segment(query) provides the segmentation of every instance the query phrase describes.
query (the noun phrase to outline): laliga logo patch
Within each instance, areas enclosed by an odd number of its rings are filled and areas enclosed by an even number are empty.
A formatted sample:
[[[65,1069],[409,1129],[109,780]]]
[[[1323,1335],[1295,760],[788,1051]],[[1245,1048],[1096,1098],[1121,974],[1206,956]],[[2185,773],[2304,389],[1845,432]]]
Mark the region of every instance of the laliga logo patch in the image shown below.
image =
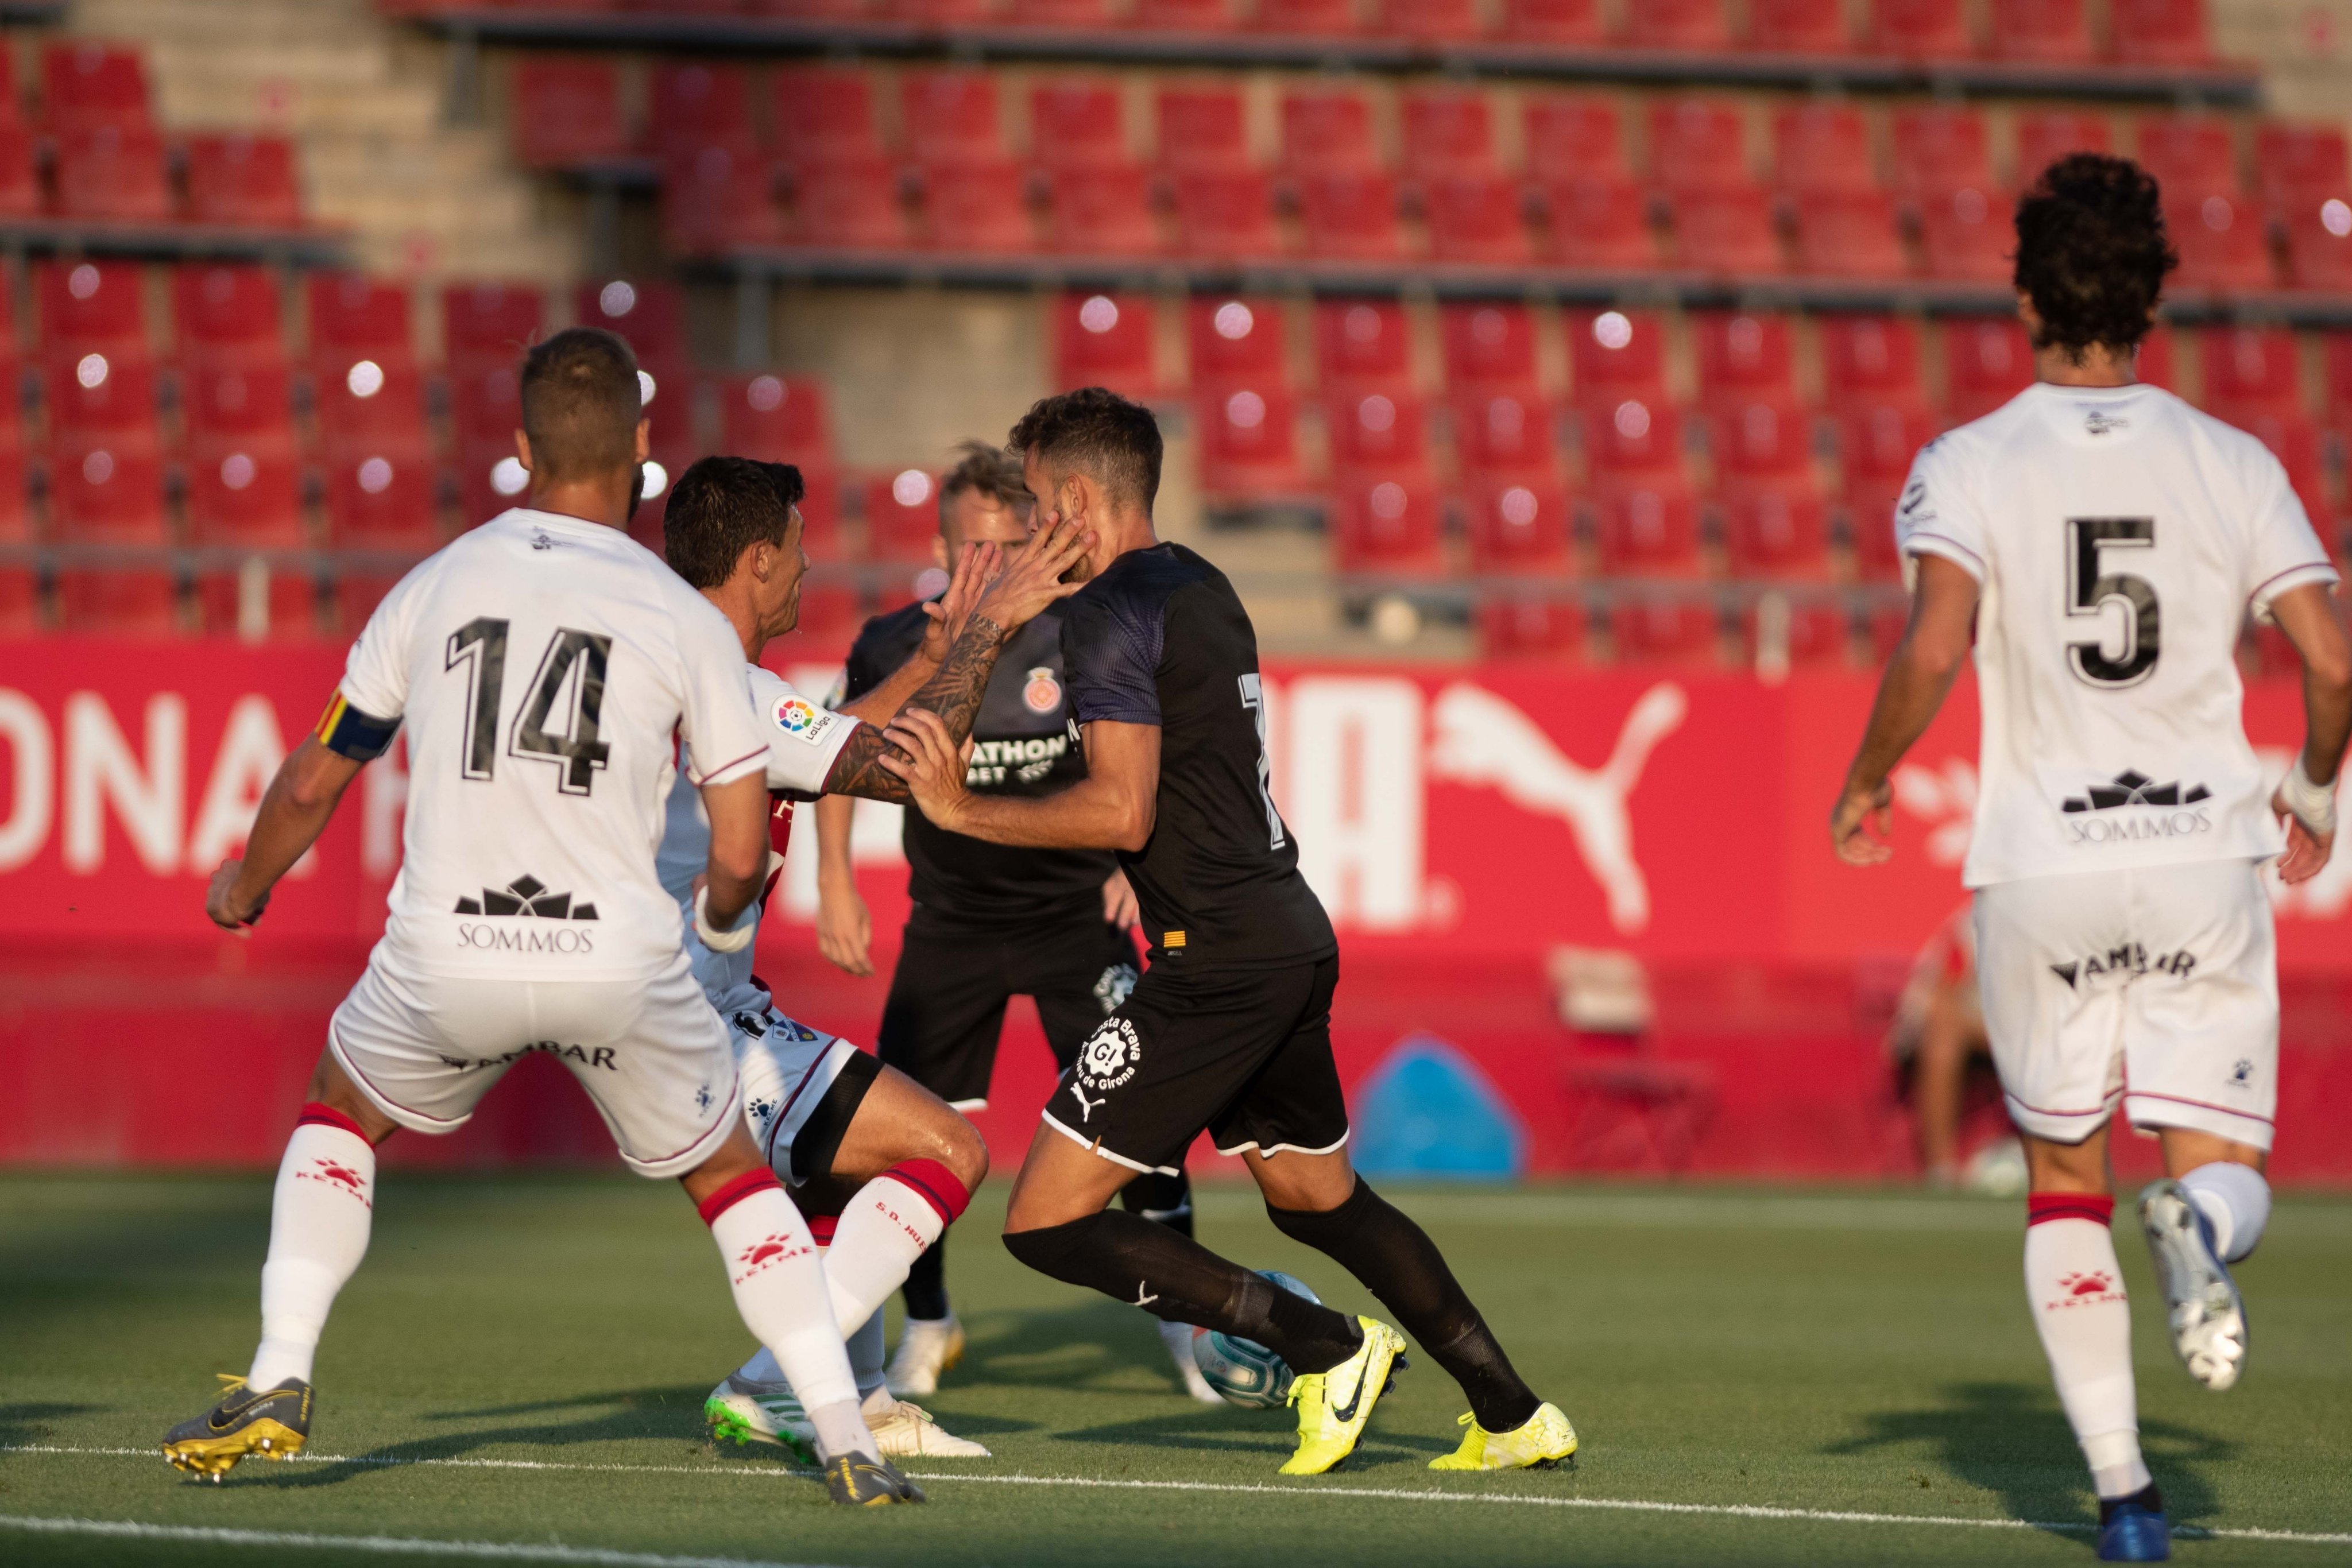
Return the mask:
[[[811,745],[820,742],[835,724],[838,716],[822,709],[797,696],[788,696],[776,700],[772,716],[776,727],[787,736]]]
[[[1062,690],[1050,667],[1036,667],[1028,671],[1023,695],[1024,704],[1033,711],[1042,715],[1053,713],[1061,705]]]

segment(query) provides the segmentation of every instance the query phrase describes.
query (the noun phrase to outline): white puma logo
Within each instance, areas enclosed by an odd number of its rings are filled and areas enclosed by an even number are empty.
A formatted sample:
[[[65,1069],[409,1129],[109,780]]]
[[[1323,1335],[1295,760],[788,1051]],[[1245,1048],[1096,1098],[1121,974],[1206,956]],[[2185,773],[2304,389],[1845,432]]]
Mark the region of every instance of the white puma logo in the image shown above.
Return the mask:
[[[1146,1307],[1160,1299],[1159,1294],[1148,1292],[1148,1281],[1139,1281],[1139,1296],[1132,1304],[1141,1307]]]
[[[1089,1102],[1084,1093],[1080,1084],[1073,1082],[1070,1087],[1074,1097],[1080,1103],[1082,1121],[1088,1120],[1092,1110],[1107,1103],[1107,1097]]]
[[[1634,858],[1627,801],[1654,747],[1681,725],[1688,712],[1688,696],[1679,685],[1663,682],[1648,689],[1630,710],[1610,758],[1597,769],[1586,769],[1565,756],[1547,733],[1514,705],[1479,686],[1460,682],[1444,688],[1435,702],[1430,773],[1451,782],[1493,788],[1523,810],[1558,816],[1568,825],[1585,862],[1605,893],[1612,924],[1621,933],[1644,930],[1652,912],[1644,876]]]

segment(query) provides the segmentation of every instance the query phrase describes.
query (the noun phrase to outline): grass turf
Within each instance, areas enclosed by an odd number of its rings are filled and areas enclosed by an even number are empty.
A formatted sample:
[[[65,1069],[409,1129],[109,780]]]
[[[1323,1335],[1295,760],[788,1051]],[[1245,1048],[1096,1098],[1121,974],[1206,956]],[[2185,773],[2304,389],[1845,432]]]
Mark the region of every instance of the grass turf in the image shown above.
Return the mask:
[[[713,1452],[700,1435],[701,1396],[748,1349],[708,1240],[676,1190],[620,1176],[441,1177],[392,1173],[383,1180],[370,1260],[342,1297],[320,1356],[313,1453],[373,1462],[246,1463],[220,1488],[182,1479],[143,1451],[249,1356],[270,1187],[256,1177],[0,1176],[0,1515],[840,1564],[1164,1564],[2090,1562],[2088,1533],[1344,1495],[1372,1489],[1488,1498],[1748,1506],[2085,1525],[2095,1516],[2018,1291],[2019,1206],[1956,1197],[1565,1188],[1395,1194],[1433,1230],[1529,1379],[1570,1413],[1585,1441],[1575,1470],[1453,1478],[1423,1468],[1454,1441],[1459,1394],[1426,1357],[1402,1376],[1346,1473],[1297,1483],[1273,1474],[1289,1445],[1283,1414],[1202,1408],[1180,1398],[1141,1314],[1027,1273],[992,1239],[1003,1187],[988,1187],[952,1245],[950,1280],[973,1344],[931,1406],[950,1428],[989,1443],[993,1461],[923,1461],[931,1506],[863,1515],[835,1510],[767,1450]],[[2249,1380],[2224,1397],[2191,1386],[2165,1346],[2143,1247],[2118,1230],[2136,1311],[2144,1439],[2177,1524],[2323,1533],[2352,1531],[2352,1202],[2287,1199],[2245,1276],[2255,1329]],[[367,1561],[344,1548],[0,1531],[0,1562],[91,1563]],[[1378,1310],[1335,1266],[1276,1234],[1246,1192],[1217,1188],[1202,1195],[1202,1239],[1255,1266],[1291,1270],[1344,1309]],[[2182,1540],[2178,1560],[2200,1564],[2344,1561],[2339,1541]],[[976,1482],[955,1474],[1283,1488],[1283,1493]]]

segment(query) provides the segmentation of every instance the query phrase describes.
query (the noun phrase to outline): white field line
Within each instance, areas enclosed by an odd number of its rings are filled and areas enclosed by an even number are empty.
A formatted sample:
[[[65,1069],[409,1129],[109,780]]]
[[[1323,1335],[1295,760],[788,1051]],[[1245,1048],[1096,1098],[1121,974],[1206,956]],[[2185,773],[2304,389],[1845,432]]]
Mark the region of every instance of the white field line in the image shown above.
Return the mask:
[[[460,1557],[502,1561],[586,1565],[590,1568],[812,1568],[755,1560],[645,1553],[548,1543],[476,1542],[167,1525],[76,1518],[42,1518],[0,1515],[0,1531],[18,1531],[39,1534],[94,1536],[156,1542],[168,1542],[270,1548],[286,1547],[434,1557]]]
[[[2093,1533],[2095,1527],[2084,1522],[1920,1515],[1737,1504],[1685,1503],[1636,1500],[1550,1497],[1522,1494],[1456,1492],[1418,1489],[1265,1484],[911,1471],[912,1478],[929,1483],[970,1483],[1071,1489],[1281,1496],[1303,1498],[1370,1498],[1416,1503],[1478,1504],[1806,1521],[2023,1530]],[[509,1470],[714,1476],[757,1479],[800,1479],[814,1473],[775,1466],[667,1466],[503,1459],[316,1455],[305,1452],[293,1462],[379,1466],[419,1466]],[[2182,1539],[2237,1539],[2352,1546],[2352,1532],[2313,1532],[2255,1528],[2179,1525],[2173,1533]],[[158,1449],[37,1445],[0,1445],[0,1453],[161,1458]]]

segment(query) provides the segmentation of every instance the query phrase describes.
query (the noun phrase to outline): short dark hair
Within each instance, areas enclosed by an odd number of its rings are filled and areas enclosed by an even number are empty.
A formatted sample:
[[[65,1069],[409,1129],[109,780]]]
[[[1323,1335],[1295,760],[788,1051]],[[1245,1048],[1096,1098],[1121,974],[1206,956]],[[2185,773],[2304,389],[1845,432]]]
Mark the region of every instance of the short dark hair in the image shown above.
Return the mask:
[[[523,427],[530,443],[533,468],[546,479],[585,479],[630,466],[635,460],[635,430],[643,414],[637,361],[628,344],[614,333],[593,328],[572,328],[557,333],[531,348],[524,356],[520,389]]]
[[[1150,410],[1105,389],[1094,386],[1039,400],[1011,431],[1006,449],[1076,468],[1101,485],[1114,501],[1131,501],[1150,513],[1159,486],[1163,452],[1162,439]]]
[[[2014,287],[2031,298],[2042,324],[2035,347],[2061,347],[2078,361],[2094,343],[2119,351],[2135,348],[2146,335],[2166,277],[2179,259],[2167,238],[2158,183],[2128,159],[2080,152],[2061,159],[2043,171],[2017,206]]]
[[[806,492],[797,466],[719,455],[699,459],[688,468],[670,493],[664,514],[664,554],[670,568],[697,590],[719,587],[728,580],[745,549],[761,541],[782,547],[789,531],[791,512]]]
[[[1020,458],[1011,452],[973,439],[958,444],[959,460],[941,478],[939,494],[939,507],[941,529],[945,528],[950,505],[957,496],[975,491],[1002,507],[1016,509],[1030,501]]]

